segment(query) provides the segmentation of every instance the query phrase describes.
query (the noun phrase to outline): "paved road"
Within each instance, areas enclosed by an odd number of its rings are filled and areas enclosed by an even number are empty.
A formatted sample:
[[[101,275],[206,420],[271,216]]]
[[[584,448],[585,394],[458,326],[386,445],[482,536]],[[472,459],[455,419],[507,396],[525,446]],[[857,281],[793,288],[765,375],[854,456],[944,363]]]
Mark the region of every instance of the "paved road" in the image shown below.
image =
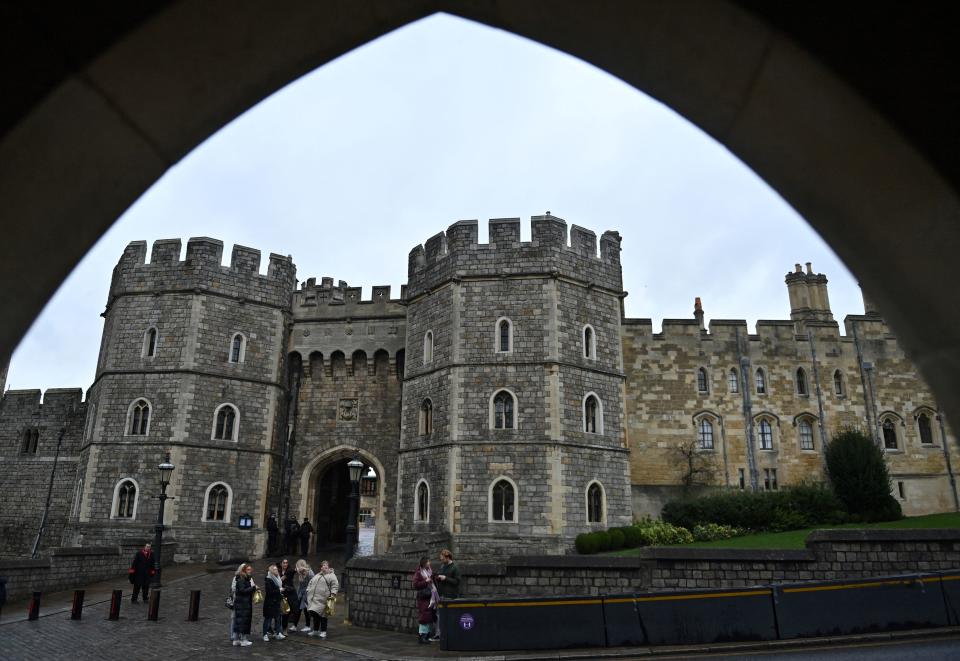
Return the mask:
[[[716,659],[725,661],[735,659],[757,659],[761,661],[933,661],[949,660],[954,661],[960,659],[960,637],[887,641],[882,643],[835,646],[819,646],[791,651],[768,650],[764,651],[755,651],[745,654],[741,652],[727,653],[665,655],[655,658],[676,660],[687,659]],[[634,657],[631,661],[651,658],[648,656]]]

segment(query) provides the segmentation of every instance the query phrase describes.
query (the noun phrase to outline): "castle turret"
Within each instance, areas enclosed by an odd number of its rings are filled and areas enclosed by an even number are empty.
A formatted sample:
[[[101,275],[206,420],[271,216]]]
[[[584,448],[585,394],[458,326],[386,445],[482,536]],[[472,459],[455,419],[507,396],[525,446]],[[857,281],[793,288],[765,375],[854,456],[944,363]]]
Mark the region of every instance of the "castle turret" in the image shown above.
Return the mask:
[[[863,288],[862,284],[859,284],[860,288],[864,307],[864,315],[875,317],[880,317],[880,311],[872,299]]]
[[[260,274],[261,251],[237,245],[233,248],[229,266],[222,265],[223,242],[202,236],[188,240],[185,259],[180,260],[180,239],[155,240],[148,264],[146,241],[129,243],[113,272],[95,381],[89,392],[89,419],[80,462],[85,486],[75,520],[88,543],[112,543],[135,534],[147,536],[156,518],[157,502],[150,497],[156,466],[169,450],[176,469],[168,493],[176,498],[166,508],[166,522],[173,527],[180,557],[256,556],[262,552],[266,536],[261,527],[277,490],[277,460],[284,437],[278,430],[286,402],[282,373],[297,272],[290,257],[271,254],[266,274]],[[254,518],[255,532],[241,532],[229,522],[240,512]]]
[[[705,330],[704,316],[704,312],[702,306],[700,297],[695,297],[694,317],[701,331]]]
[[[521,242],[519,218],[490,220],[489,244],[477,244],[477,221],[461,221],[411,251],[407,301],[407,368],[403,392],[397,541],[431,545],[448,544],[461,555],[478,557],[524,553],[562,553],[569,550],[576,534],[599,527],[626,525],[631,519],[628,455],[623,434],[623,372],[620,339],[620,303],[622,296],[619,233],[597,233],[575,225],[568,228],[566,222],[549,214],[532,218],[531,241]]]
[[[789,294],[791,310],[791,319],[796,322],[803,321],[833,321],[827,289],[827,277],[823,274],[813,273],[811,263],[807,262],[805,272],[799,263],[795,265],[795,271],[787,274],[785,278]]]

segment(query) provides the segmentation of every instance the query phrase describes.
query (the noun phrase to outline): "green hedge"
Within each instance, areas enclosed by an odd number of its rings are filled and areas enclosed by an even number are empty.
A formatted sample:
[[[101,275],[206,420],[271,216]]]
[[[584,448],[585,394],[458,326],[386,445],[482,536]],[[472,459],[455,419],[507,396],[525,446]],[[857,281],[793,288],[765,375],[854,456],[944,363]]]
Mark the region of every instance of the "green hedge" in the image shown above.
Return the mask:
[[[694,541],[694,537],[689,530],[658,520],[644,519],[632,525],[618,528],[612,528],[607,531],[599,531],[579,534],[575,539],[575,546],[578,553],[585,555],[623,548],[635,548],[639,546],[668,545],[689,543]]]
[[[819,486],[798,486],[779,491],[763,492],[733,491],[696,498],[670,502],[665,505],[662,514],[663,520],[691,530],[699,525],[718,524],[746,531],[781,531],[804,528],[820,524],[842,523],[849,520],[843,505],[830,489]]]

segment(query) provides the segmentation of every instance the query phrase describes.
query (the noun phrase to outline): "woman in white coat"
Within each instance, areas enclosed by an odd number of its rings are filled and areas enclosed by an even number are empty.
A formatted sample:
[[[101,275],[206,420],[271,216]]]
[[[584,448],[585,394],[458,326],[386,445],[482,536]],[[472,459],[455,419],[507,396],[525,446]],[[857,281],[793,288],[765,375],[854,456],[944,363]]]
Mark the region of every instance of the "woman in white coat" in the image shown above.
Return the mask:
[[[307,622],[312,627],[308,635],[323,638],[327,637],[328,612],[326,608],[328,598],[335,597],[339,589],[339,582],[333,570],[327,561],[323,561],[318,572],[309,582],[306,593],[307,603]]]

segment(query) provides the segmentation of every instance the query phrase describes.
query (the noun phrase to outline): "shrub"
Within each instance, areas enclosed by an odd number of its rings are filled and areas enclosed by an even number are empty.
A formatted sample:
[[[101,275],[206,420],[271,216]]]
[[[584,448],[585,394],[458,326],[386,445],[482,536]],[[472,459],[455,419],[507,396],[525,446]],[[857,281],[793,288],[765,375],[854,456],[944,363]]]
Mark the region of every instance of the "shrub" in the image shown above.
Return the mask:
[[[843,505],[831,491],[820,486],[805,485],[772,492],[729,491],[693,499],[668,502],[661,515],[665,521],[691,529],[697,526],[712,523],[734,527],[745,531],[786,530],[802,528],[825,523],[838,523],[846,520]]]
[[[624,547],[629,548],[635,548],[641,545],[643,541],[642,535],[639,529],[635,526],[628,526],[621,529],[623,530],[625,541]]]
[[[902,518],[902,512],[899,504],[890,492],[890,479],[883,452],[871,437],[859,430],[847,429],[834,435],[825,452],[827,471],[834,491],[849,513],[868,521],[892,520]]]
[[[610,534],[606,531],[596,531],[598,532],[591,533],[594,537],[598,552],[604,552],[610,550],[611,544]]]
[[[623,548],[625,544],[625,536],[620,528],[613,528],[608,531],[610,539],[610,550],[618,550]]]
[[[646,518],[634,524],[639,533],[642,546],[657,546],[689,543],[693,541],[693,537],[689,530],[661,520],[653,520]]]
[[[595,539],[592,535],[592,533],[581,533],[576,536],[575,541],[575,546],[578,553],[582,555],[592,554],[597,552],[597,547]]]
[[[712,541],[731,538],[742,535],[743,531],[737,528],[731,526],[713,523],[697,525],[691,531],[695,541]]]

